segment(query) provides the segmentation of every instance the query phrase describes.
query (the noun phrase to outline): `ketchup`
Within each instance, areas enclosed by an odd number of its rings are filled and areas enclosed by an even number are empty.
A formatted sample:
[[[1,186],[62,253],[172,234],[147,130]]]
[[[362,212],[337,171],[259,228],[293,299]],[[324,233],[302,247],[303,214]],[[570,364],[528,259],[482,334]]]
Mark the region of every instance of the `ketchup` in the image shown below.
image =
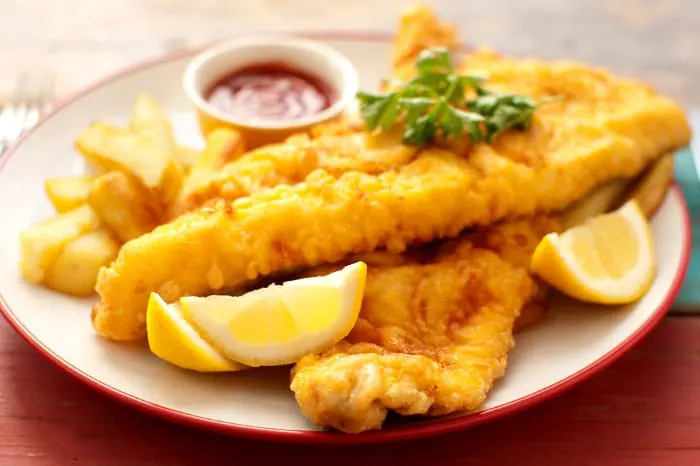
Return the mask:
[[[281,121],[292,120],[314,115],[319,113],[331,106],[331,94],[327,85],[319,80],[282,63],[265,63],[237,70],[216,82],[210,89],[206,96],[208,101],[220,110],[241,119],[257,119]]]

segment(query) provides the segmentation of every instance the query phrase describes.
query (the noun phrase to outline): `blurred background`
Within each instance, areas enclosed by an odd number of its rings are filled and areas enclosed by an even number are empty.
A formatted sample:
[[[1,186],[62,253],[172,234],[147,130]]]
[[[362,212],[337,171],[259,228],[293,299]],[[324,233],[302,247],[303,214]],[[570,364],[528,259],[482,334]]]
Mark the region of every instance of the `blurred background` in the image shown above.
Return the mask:
[[[0,80],[0,99],[11,94],[21,73],[36,73],[48,69],[56,74],[57,94],[61,96],[125,66],[179,48],[192,46],[243,32],[262,30],[393,30],[398,12],[413,1],[409,0],[38,0],[0,0],[0,54],[4,59]],[[435,0],[431,2],[443,18],[454,21],[466,42],[488,45],[508,54],[579,60],[611,68],[619,72],[641,78],[688,106],[700,104],[700,0]]]

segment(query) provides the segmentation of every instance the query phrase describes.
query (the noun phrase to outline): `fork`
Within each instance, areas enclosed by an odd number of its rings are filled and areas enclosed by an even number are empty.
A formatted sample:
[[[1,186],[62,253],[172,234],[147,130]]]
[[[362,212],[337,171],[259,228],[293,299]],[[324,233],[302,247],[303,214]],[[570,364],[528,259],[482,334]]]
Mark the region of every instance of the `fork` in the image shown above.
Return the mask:
[[[47,111],[54,97],[54,74],[45,74],[38,79],[23,75],[19,79],[13,97],[0,108],[0,156],[5,152],[12,142],[19,138],[24,132],[36,125],[42,114]]]

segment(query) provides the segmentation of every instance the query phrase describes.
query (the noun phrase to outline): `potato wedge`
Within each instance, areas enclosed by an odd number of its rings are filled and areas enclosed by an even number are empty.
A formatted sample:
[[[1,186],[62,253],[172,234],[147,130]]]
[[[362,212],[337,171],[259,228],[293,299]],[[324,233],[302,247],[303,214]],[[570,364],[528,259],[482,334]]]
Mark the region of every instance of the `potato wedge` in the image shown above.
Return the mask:
[[[45,180],[45,190],[48,197],[57,212],[62,213],[72,210],[86,203],[92,182],[95,180],[95,176],[76,176],[74,177],[52,178]]]
[[[149,232],[162,221],[163,215],[156,200],[148,190],[144,188],[134,179],[119,171],[114,171],[99,177],[93,184],[88,197],[88,202],[102,222],[120,241],[125,242]]]
[[[138,95],[134,103],[130,123],[130,128],[132,132],[149,138],[163,150],[166,151],[170,159],[176,160],[176,146],[171,123],[166,114],[154,99],[147,94],[143,94]]]
[[[638,203],[643,213],[649,218],[653,215],[663,201],[667,191],[673,180],[673,174],[674,154],[670,153],[663,156],[654,161],[643,173],[636,178],[628,180],[614,180],[600,186],[589,193],[583,198],[561,212],[561,219],[563,227],[567,229],[582,223],[588,219],[600,214],[616,209],[624,204],[629,200],[634,198]]]
[[[217,129],[208,135],[205,148],[192,166],[189,174],[186,178],[183,185],[182,193],[186,195],[188,191],[202,183],[217,172],[227,163],[239,157],[244,151],[244,144],[241,134],[236,131],[227,129]]]
[[[171,151],[163,147],[153,139],[122,128],[118,128],[103,122],[95,122],[82,132],[76,140],[76,147],[87,159],[101,167],[106,171],[118,170],[140,179],[145,186],[153,190],[165,205],[175,198],[181,189],[184,176],[181,167],[171,156]]]
[[[169,210],[170,217],[173,218],[190,209],[189,197],[195,188],[205,183],[217,173],[227,163],[237,158],[244,153],[245,148],[242,136],[236,131],[225,129],[218,129],[208,135],[205,147],[195,162],[185,180],[181,191]]]
[[[66,244],[46,273],[44,285],[61,293],[81,297],[93,295],[99,269],[103,266],[107,265],[117,257],[120,245],[105,228],[101,228],[82,235]]]
[[[613,180],[598,187],[590,192],[584,197],[565,209],[562,213],[561,219],[563,228],[567,229],[583,223],[588,219],[603,213],[607,212],[619,204],[620,200],[625,192],[633,182],[632,180]]]
[[[185,173],[189,173],[192,167],[200,156],[202,151],[194,148],[182,145],[178,145],[175,153],[175,157],[180,163]]]
[[[643,213],[649,218],[654,214],[665,198],[667,192],[673,180],[674,154],[667,154],[656,160],[635,182],[627,193],[623,202],[629,199],[635,199]]]
[[[46,271],[50,268],[66,244],[85,233],[97,229],[100,220],[90,206],[86,204],[71,211],[59,215],[34,226],[20,234],[20,272],[27,281],[34,283],[40,283],[44,281]]]

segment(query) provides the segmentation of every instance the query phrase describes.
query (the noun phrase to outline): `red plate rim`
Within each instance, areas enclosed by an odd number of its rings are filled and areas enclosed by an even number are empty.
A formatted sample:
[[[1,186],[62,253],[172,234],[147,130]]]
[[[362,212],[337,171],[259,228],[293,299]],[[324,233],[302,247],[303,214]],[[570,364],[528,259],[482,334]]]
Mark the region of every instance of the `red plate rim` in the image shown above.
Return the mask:
[[[678,186],[674,185],[671,191],[681,206],[683,228],[682,251],[681,260],[668,293],[661,304],[646,322],[624,341],[605,355],[567,378],[536,392],[496,407],[454,418],[352,435],[323,431],[298,431],[256,427],[219,421],[215,419],[192,415],[156,404],[134,396],[104,383],[79,369],[57,355],[26,328],[0,295],[0,311],[15,331],[43,356],[63,371],[94,389],[124,404],[173,422],[215,432],[257,439],[301,443],[330,444],[354,444],[387,442],[434,436],[476,426],[528,408],[562,393],[586,380],[618,359],[652,330],[662,319],[680,291],[689,263],[692,246],[691,241],[691,222],[684,196]],[[136,64],[106,77],[62,100],[29,131],[13,144],[0,159],[0,170],[26,138],[45,122],[58,114],[66,107],[97,90],[133,73],[158,65],[192,56],[204,47],[184,49]],[[392,40],[392,35],[387,33],[335,31],[331,32],[297,33],[303,36],[318,39],[348,40],[386,42]]]

